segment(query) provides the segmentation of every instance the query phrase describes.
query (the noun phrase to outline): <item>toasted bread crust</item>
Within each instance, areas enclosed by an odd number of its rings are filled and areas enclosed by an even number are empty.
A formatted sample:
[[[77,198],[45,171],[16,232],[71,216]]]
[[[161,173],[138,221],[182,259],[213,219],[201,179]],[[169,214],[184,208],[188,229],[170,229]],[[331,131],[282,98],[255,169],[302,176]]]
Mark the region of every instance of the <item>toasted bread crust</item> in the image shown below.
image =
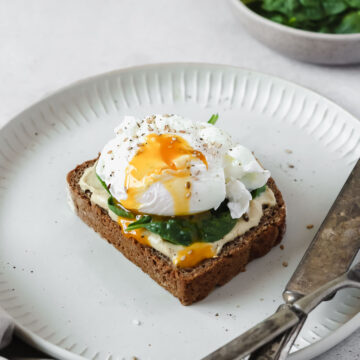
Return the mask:
[[[90,201],[90,193],[83,192],[78,183],[85,169],[93,165],[96,159],[80,164],[66,176],[70,192],[77,214],[80,218],[120,251],[159,284],[178,298],[183,305],[189,305],[206,297],[215,287],[225,284],[240,272],[245,271],[245,267],[251,260],[265,255],[276,245],[280,243],[285,231],[286,208],[281,193],[276,186],[274,180],[270,178],[267,185],[271,188],[275,195],[277,203],[274,207],[265,209],[259,225],[251,229],[244,234],[225,245],[218,257],[205,260],[193,268],[178,268],[174,266],[170,259],[151,247],[143,245],[133,238],[125,237],[122,232],[120,225],[113,221],[109,216],[106,211]]]

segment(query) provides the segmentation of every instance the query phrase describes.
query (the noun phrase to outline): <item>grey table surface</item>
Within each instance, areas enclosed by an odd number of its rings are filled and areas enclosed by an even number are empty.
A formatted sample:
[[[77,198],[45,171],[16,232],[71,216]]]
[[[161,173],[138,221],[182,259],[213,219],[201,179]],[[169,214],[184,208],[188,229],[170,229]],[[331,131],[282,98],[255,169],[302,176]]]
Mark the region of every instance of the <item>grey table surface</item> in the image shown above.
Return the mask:
[[[360,118],[360,66],[332,67],[307,64],[286,58],[259,44],[244,31],[226,0],[135,0],[32,0],[0,0],[0,104],[0,127],[22,110],[40,98],[63,86],[82,78],[119,68],[142,64],[164,62],[205,62],[235,65],[279,76],[312,89],[326,96]],[[360,330],[326,353],[316,358],[317,360],[356,359],[360,357]],[[10,357],[33,355],[19,340],[3,353]],[[16,351],[23,351],[20,355]]]

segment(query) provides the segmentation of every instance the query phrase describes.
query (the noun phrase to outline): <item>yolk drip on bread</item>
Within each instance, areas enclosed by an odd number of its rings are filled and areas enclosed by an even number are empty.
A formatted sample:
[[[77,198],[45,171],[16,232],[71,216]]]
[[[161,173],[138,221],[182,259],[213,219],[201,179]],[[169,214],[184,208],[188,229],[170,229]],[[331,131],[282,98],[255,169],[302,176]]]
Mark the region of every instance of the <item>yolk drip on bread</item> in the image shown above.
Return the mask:
[[[176,257],[173,259],[173,263],[177,266],[181,268],[190,267],[194,267],[203,260],[215,257],[216,253],[213,248],[212,244],[206,243],[200,243],[198,242],[186,247],[178,252]]]
[[[123,235],[129,238],[135,238],[140,244],[151,246],[147,236],[146,237],[145,232],[143,228],[136,229],[129,231],[125,231],[125,229],[134,221],[127,218],[124,218],[119,216],[118,219],[118,223],[121,227],[121,228]]]
[[[207,166],[207,162],[205,156],[199,151],[193,149],[185,139],[179,136],[171,134],[149,134],[146,138],[146,142],[141,146],[126,168],[125,186],[127,193],[127,200],[121,200],[121,205],[130,210],[137,212],[141,207],[141,197],[151,185],[160,181],[171,195],[174,205],[174,215],[189,215],[191,192],[191,161],[199,160]]]

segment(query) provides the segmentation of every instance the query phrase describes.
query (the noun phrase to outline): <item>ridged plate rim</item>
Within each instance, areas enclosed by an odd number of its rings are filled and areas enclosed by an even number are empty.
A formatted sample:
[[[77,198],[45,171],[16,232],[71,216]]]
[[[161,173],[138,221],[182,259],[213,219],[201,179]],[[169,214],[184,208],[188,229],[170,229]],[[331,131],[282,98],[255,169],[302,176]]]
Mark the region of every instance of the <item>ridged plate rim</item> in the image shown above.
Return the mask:
[[[204,66],[213,70],[230,69],[236,72],[245,72],[258,75],[261,77],[265,76],[281,82],[291,87],[304,90],[308,93],[313,94],[327,101],[329,105],[334,107],[338,110],[347,115],[355,127],[359,126],[358,120],[348,112],[331,100],[314,91],[279,77],[274,76],[256,71],[228,65],[200,63],[162,63],[158,64],[143,65],[115,70],[76,81],[56,91],[46,95],[10,120],[7,124],[0,128],[0,134],[6,132],[12,123],[19,121],[25,115],[38,107],[43,103],[79,86],[94,83],[101,79],[137,70],[150,71],[153,69],[160,69],[165,67],[170,70],[188,66],[198,67],[200,69]],[[358,314],[329,335],[321,340],[311,345],[292,354],[291,358],[296,360],[301,359],[305,359],[319,354],[333,346],[351,333],[359,326],[360,314]],[[45,340],[40,336],[27,329],[16,321],[16,331],[24,340],[41,349],[55,355],[70,359],[78,359],[82,357],[61,348]]]

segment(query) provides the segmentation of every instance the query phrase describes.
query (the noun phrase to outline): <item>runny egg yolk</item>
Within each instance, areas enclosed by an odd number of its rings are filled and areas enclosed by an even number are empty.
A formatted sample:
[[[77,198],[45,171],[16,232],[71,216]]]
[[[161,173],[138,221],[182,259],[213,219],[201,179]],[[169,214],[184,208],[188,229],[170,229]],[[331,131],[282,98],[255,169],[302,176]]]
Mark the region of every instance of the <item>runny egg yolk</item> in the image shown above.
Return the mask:
[[[134,220],[130,220],[119,216],[117,221],[120,226],[121,226],[122,232],[125,236],[131,238],[135,238],[140,244],[151,246],[147,236],[144,234],[144,230],[143,228],[135,229],[130,231],[126,231],[127,226],[131,224]]]
[[[186,247],[185,249],[178,251],[177,255],[173,259],[173,263],[177,266],[181,268],[192,267],[196,265],[205,259],[214,257],[216,254],[213,248],[212,244],[198,242]]]
[[[134,211],[141,211],[141,197],[151,185],[160,181],[170,194],[173,200],[174,208],[174,215],[188,215],[190,209],[191,187],[191,162],[195,160],[203,162],[207,168],[208,165],[205,157],[200,151],[194,150],[184,138],[173,134],[149,134],[146,138],[145,143],[140,146],[137,152],[129,163],[126,169],[125,184],[125,188],[127,192],[127,200],[121,200],[121,204],[127,209]]]

